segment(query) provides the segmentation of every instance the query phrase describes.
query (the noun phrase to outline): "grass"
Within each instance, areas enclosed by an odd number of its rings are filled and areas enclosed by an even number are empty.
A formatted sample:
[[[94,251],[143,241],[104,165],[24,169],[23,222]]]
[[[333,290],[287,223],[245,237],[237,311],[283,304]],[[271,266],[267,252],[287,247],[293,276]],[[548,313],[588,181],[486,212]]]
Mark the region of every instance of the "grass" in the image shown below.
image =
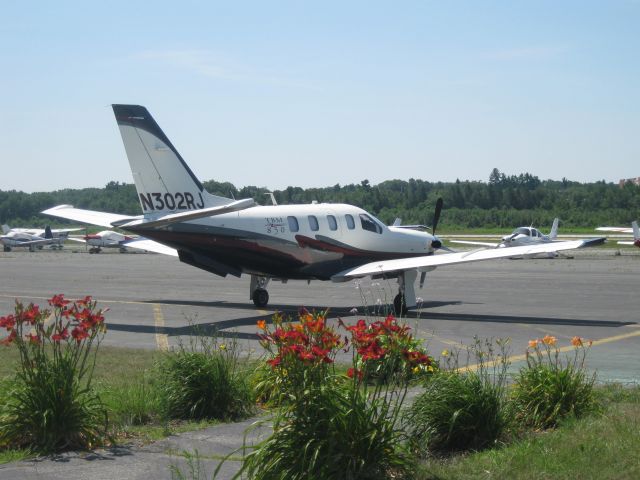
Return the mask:
[[[628,479],[640,478],[640,458],[637,454],[640,450],[640,386],[625,388],[614,385],[596,387],[595,392],[599,401],[604,405],[603,412],[577,421],[571,420],[561,423],[557,429],[542,433],[530,433],[507,445],[476,453],[465,454],[444,458],[432,458],[421,464],[415,480],[456,479],[531,479],[597,479],[601,478]],[[101,392],[108,387],[114,389],[131,385],[136,377],[144,379],[144,372],[152,369],[159,352],[100,346],[95,381]],[[149,424],[124,426],[117,431],[119,440],[125,442],[145,443],[163,438],[170,434],[196,430],[210,426],[213,422],[163,422],[157,420]],[[15,371],[17,353],[14,349],[2,347],[0,351],[0,382]],[[33,456],[32,452],[24,450],[0,450],[0,464],[25,459]],[[0,384],[0,398],[4,391]]]
[[[158,407],[155,397],[151,395],[154,365],[163,353],[157,351],[106,346],[99,347],[93,383],[98,393],[106,403],[112,423],[112,432],[115,442],[125,442],[146,443],[160,439],[172,434],[205,428],[216,423],[215,421],[163,421],[157,413]],[[0,403],[5,389],[1,386],[2,381],[11,377],[16,371],[19,359],[17,348],[0,346]],[[34,453],[27,450],[11,449],[0,449],[0,464],[31,457]]]
[[[572,420],[562,424],[558,429],[542,433],[531,433],[509,445],[486,451],[442,459],[431,459],[423,464],[415,480],[476,479],[587,479],[631,479],[640,478],[640,458],[637,453],[640,449],[640,387],[623,389],[617,385],[597,388],[598,395],[605,408],[603,413],[578,420]]]

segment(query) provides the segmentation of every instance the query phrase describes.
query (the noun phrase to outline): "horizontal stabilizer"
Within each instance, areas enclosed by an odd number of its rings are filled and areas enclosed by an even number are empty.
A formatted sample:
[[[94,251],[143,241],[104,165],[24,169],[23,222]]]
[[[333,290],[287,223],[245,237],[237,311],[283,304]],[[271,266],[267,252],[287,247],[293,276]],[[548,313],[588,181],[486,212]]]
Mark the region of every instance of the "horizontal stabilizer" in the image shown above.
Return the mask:
[[[241,210],[257,205],[253,199],[243,199],[231,203],[227,205],[207,208],[193,211],[182,212],[163,216],[157,219],[145,222],[138,218],[128,221],[132,219],[126,219],[122,221],[116,221],[111,225],[125,228],[128,226],[139,225],[143,225],[147,228],[160,228],[171,224],[193,220],[206,217],[228,213]]]
[[[72,205],[59,205],[43,211],[41,213],[48,215],[95,225],[107,227],[111,227],[115,223],[121,222],[124,223],[131,222],[138,219],[142,219],[142,216],[132,216],[87,210],[74,208]]]

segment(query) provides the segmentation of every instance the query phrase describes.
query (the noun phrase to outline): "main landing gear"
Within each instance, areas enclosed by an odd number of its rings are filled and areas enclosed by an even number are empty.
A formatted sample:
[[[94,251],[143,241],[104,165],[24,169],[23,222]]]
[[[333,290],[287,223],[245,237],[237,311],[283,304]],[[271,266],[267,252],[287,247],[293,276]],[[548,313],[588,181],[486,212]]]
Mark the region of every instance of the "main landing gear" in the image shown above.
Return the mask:
[[[414,284],[417,277],[417,271],[413,270],[409,270],[400,273],[398,276],[398,293],[394,299],[393,305],[396,316],[404,316],[408,313],[409,307],[416,307],[416,300]]]
[[[255,275],[251,275],[250,290],[250,297],[256,307],[261,308],[265,307],[269,301],[269,296],[268,292],[266,288],[270,280],[268,277],[259,276]]]

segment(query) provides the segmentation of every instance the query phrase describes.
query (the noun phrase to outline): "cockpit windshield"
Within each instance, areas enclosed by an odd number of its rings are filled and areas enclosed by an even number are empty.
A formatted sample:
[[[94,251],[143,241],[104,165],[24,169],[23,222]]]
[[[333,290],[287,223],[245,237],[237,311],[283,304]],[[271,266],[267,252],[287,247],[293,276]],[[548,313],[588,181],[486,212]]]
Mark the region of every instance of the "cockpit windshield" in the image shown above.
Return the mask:
[[[531,236],[531,231],[529,228],[525,227],[521,227],[516,229],[515,229],[512,234],[513,235],[520,235]]]
[[[383,229],[379,221],[367,214],[360,214],[359,217],[360,217],[362,229],[365,230],[380,234],[383,230]]]

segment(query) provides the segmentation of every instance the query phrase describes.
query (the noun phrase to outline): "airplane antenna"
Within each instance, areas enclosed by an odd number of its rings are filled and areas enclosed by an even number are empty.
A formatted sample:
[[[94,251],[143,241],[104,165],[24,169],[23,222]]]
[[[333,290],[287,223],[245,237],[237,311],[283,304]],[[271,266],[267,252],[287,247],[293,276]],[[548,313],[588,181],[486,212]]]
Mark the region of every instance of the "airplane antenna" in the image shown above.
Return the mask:
[[[274,192],[267,192],[263,194],[266,195],[270,196],[271,202],[272,200],[272,205],[278,205],[278,204],[273,193]]]

